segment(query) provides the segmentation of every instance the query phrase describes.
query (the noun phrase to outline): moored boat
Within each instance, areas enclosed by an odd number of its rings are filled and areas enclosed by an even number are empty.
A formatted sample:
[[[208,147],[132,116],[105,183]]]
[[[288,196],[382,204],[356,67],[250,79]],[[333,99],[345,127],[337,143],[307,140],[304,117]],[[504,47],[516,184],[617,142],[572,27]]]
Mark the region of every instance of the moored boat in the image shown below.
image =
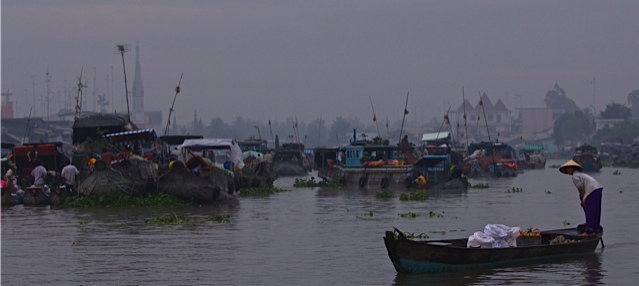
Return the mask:
[[[471,154],[464,159],[464,172],[469,178],[480,177],[516,177],[519,172],[513,148],[508,145],[503,143],[487,142],[482,142],[480,143],[471,143],[469,147],[468,154]]]
[[[372,188],[405,187],[406,178],[410,175],[412,165],[404,165],[404,161],[398,160],[398,146],[386,145],[363,144],[359,145],[355,144],[337,149],[332,149],[316,150],[320,152],[315,159],[319,161],[318,176],[328,182],[335,184],[342,184],[348,186],[358,186],[364,188]]]
[[[158,193],[169,194],[184,200],[192,200],[196,203],[210,203],[230,196],[227,192],[223,192],[219,186],[214,185],[212,181],[200,178],[200,177],[190,170],[181,162],[174,162],[169,168],[168,172],[160,177],[157,189]]]
[[[538,263],[546,261],[553,261],[558,258],[586,254],[594,252],[602,237],[603,231],[591,236],[580,236],[577,228],[542,231],[540,244],[498,248],[477,248],[467,247],[468,239],[416,240],[408,238],[399,230],[385,232],[384,240],[388,254],[397,272],[402,273],[435,273],[460,271],[472,269],[480,269],[505,267],[522,264]]]
[[[201,139],[186,139],[182,144],[177,147],[178,155],[178,160],[184,163],[188,170],[198,173],[201,179],[210,181],[214,185],[219,188],[221,192],[231,195],[236,195],[239,189],[236,185],[236,178],[242,178],[241,171],[244,167],[241,150],[237,144],[232,139],[224,138],[205,138]]]
[[[527,144],[520,150],[520,155],[517,161],[518,168],[523,169],[541,169],[545,168],[546,163],[546,159],[543,153],[544,148],[543,145]]]
[[[584,172],[599,172],[602,167],[601,161],[599,160],[599,156],[597,148],[591,145],[586,144],[575,148],[575,151],[573,155],[572,160],[578,163],[582,166]]]
[[[302,176],[307,174],[312,169],[307,156],[304,152],[305,149],[303,144],[299,143],[284,143],[282,147],[276,150],[273,159],[271,166],[271,171],[278,176]]]
[[[16,190],[16,188],[14,184],[10,182],[5,182],[6,185],[1,188],[1,204],[5,206],[8,206],[22,204],[23,202],[24,195],[24,191],[22,191]]]
[[[50,190],[46,189],[47,188],[31,186],[26,189],[23,200],[23,204],[26,206],[44,206],[50,204]]]
[[[465,175],[463,175],[460,165],[451,161],[451,154],[444,154],[440,155],[426,155],[413,164],[413,167],[411,171],[411,176],[406,179],[407,186],[411,186],[413,180],[421,174],[426,180],[426,185],[419,187],[420,189],[433,190],[467,190],[469,186],[469,183]]]

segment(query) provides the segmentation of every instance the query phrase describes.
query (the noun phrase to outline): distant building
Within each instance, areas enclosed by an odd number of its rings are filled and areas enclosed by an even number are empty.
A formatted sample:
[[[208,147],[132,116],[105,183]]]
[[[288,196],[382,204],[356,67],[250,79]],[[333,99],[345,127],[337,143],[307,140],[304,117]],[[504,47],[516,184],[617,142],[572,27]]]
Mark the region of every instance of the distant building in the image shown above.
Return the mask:
[[[522,139],[527,140],[537,139],[540,134],[547,134],[548,130],[554,128],[553,110],[548,108],[522,108],[517,110],[520,115],[516,121],[516,125],[518,125],[518,130]]]
[[[14,110],[13,103],[10,98],[12,95],[11,91],[10,93],[8,90],[5,94],[5,92],[1,93],[2,98],[1,103],[1,117],[4,118],[14,118]]]
[[[136,60],[135,71],[132,90],[132,108],[130,116],[132,121],[140,128],[151,128],[156,130],[157,134],[163,134],[162,111],[146,111],[144,105],[144,98],[145,96],[142,76],[140,56],[140,49],[139,44],[136,44]]]
[[[624,119],[620,118],[612,119],[606,119],[598,118],[600,119],[595,119],[595,127],[596,131],[599,131],[607,128],[611,128],[615,126],[617,124],[624,122]]]
[[[455,110],[451,112],[451,119],[458,120],[460,126],[464,126],[464,113],[466,116],[466,126],[468,133],[468,138],[472,141],[476,142],[488,139],[489,135],[493,141],[501,137],[510,136],[513,131],[513,124],[510,113],[511,113],[500,98],[494,106],[486,93],[482,94],[478,102],[474,107],[467,99]],[[467,130],[459,130],[464,134]]]

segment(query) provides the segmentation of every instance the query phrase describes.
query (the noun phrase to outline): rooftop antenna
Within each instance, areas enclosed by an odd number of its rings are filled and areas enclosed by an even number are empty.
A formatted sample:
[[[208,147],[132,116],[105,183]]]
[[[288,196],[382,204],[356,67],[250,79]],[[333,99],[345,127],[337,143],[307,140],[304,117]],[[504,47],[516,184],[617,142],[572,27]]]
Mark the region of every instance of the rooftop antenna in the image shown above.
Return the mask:
[[[169,127],[171,122],[171,115],[173,111],[174,106],[177,96],[180,92],[180,86],[183,74],[182,72],[177,86],[175,89],[175,93],[172,105],[169,111],[169,114],[166,127],[165,126],[164,136],[166,136],[168,132]]]
[[[126,73],[125,62],[124,57],[124,53],[130,51],[130,45],[128,44],[118,44],[114,49],[114,53],[116,54],[120,54],[122,58],[124,74],[125,88],[127,110],[127,112],[128,117],[130,118],[130,112],[128,94],[128,87]]]

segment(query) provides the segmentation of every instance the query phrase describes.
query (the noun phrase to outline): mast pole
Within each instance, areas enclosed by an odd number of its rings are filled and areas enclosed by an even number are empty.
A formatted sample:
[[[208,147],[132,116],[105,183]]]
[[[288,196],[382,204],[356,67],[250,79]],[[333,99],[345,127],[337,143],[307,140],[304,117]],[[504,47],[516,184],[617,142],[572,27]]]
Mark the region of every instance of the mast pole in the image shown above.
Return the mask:
[[[408,100],[409,94],[409,92],[407,92],[406,100],[402,123],[400,131],[399,140],[399,142],[401,142],[403,130],[406,115],[409,113],[407,109]]]
[[[177,86],[175,89],[176,92],[175,93],[171,108],[170,108],[166,126],[165,128],[164,135],[165,137],[168,133],[168,131],[171,121],[171,115],[174,109],[174,107],[177,96],[180,92],[180,86],[183,75],[183,73],[182,72]]]

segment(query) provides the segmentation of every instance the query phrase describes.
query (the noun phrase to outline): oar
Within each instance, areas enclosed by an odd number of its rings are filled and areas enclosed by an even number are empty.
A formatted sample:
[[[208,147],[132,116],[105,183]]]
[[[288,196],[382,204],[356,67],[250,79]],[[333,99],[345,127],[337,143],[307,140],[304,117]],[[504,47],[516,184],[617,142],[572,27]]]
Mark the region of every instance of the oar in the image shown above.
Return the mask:
[[[600,241],[603,249],[604,247],[605,249],[605,245],[603,241],[603,239],[601,236]]]

